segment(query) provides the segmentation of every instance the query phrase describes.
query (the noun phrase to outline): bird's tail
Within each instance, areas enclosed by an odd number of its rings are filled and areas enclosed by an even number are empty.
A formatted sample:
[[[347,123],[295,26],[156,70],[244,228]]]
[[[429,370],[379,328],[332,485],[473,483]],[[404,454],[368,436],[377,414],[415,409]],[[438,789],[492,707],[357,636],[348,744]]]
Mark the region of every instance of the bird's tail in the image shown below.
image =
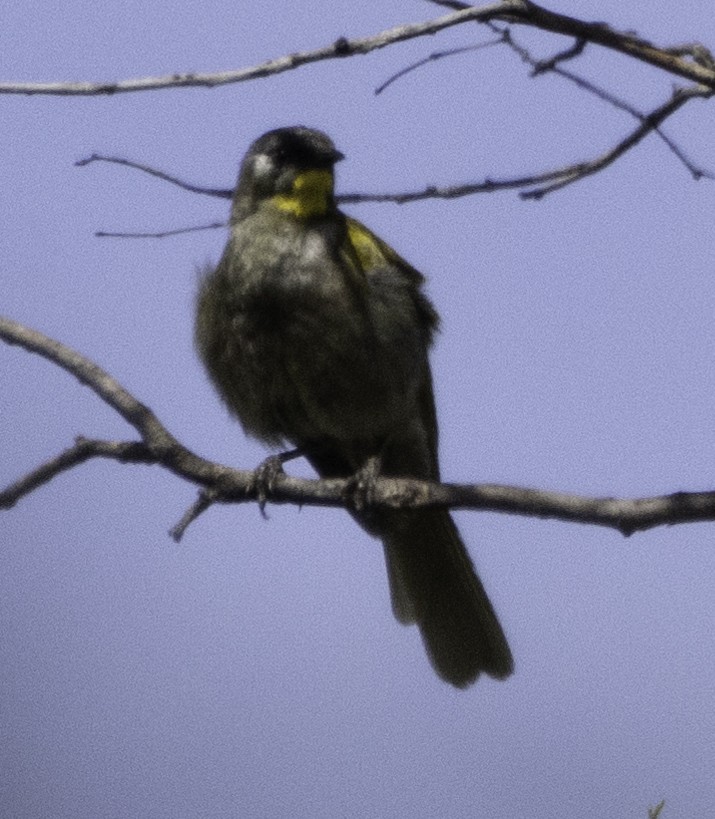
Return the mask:
[[[498,679],[506,678],[513,672],[513,659],[505,636],[492,606],[451,517],[447,510],[422,510],[385,512],[380,527],[385,551],[393,608],[396,618],[403,623],[417,622],[430,660],[440,677],[458,687],[467,687],[482,673]]]

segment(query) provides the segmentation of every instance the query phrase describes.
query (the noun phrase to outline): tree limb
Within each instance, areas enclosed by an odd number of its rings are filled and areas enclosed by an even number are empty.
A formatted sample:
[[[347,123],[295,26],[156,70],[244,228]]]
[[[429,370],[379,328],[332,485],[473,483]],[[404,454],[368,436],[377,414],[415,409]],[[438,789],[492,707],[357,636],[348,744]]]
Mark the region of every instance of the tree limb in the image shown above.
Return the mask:
[[[213,503],[260,502],[263,498],[279,504],[289,503],[305,506],[350,507],[352,479],[309,480],[278,473],[267,485],[257,479],[261,470],[238,470],[205,460],[184,447],[160,422],[154,413],[130,394],[102,368],[61,343],[7,318],[0,317],[0,337],[9,344],[16,344],[60,366],[90,388],[138,431],[141,440],[120,442],[78,438],[73,446],[36,468],[0,492],[0,509],[9,509],[21,499],[56,476],[92,458],[99,457],[123,462],[158,465],[202,488],[198,498],[170,533],[178,540],[189,524]],[[377,478],[370,499],[372,505],[396,508],[441,507],[487,511],[611,527],[625,535],[662,525],[715,520],[715,491],[674,494],[640,499],[595,498],[557,492],[491,484],[441,484],[401,478]]]
[[[582,40],[575,41],[572,47],[561,52],[546,60],[538,60],[532,56],[528,49],[515,41],[509,28],[503,29],[490,22],[489,27],[526,63],[532,68],[532,76],[552,73],[571,82],[580,88],[618,109],[626,112],[636,119],[643,123],[652,115],[645,114],[613,93],[597,85],[593,82],[577,74],[562,67],[561,63],[580,55],[586,43]],[[715,178],[714,174],[695,165],[685,154],[682,148],[663,132],[659,126],[653,130],[686,168],[695,180],[705,177],[711,179]],[[705,92],[703,96],[708,97],[709,93]]]
[[[652,65],[665,71],[708,86],[715,91],[715,58],[703,44],[695,43],[672,47],[658,47],[630,32],[620,32],[601,22],[585,22],[569,16],[552,12],[528,0],[522,0],[512,3],[505,0],[502,14],[492,16],[488,19],[499,19],[505,22],[525,25],[553,33],[565,35],[611,49]],[[459,13],[470,8],[469,4],[455,0],[430,0],[435,4],[455,10]]]
[[[292,53],[252,67],[215,73],[177,73],[167,76],[129,79],[110,83],[77,82],[71,83],[20,83],[10,82],[0,83],[0,94],[36,94],[74,96],[88,96],[195,86],[214,87],[221,85],[248,81],[274,75],[322,60],[340,58],[367,53],[399,42],[437,33],[445,29],[466,22],[501,18],[504,7],[521,7],[521,0],[504,0],[481,7],[470,7],[427,22],[397,26],[365,38],[349,39],[342,37],[329,45],[313,51]]]
[[[247,81],[274,75],[319,61],[363,54],[400,42],[437,33],[451,27],[471,22],[485,22],[493,20],[530,26],[542,30],[571,37],[605,47],[650,64],[662,70],[715,90],[715,61],[708,49],[698,43],[673,47],[657,47],[648,41],[627,32],[620,32],[603,23],[590,23],[550,11],[528,0],[504,0],[479,7],[449,0],[433,0],[456,11],[428,22],[398,26],[368,37],[352,39],[342,38],[317,50],[290,54],[251,67],[215,73],[175,73],[169,76],[137,78],[112,82],[48,82],[38,83],[0,82],[0,94],[91,96],[196,86],[211,87]]]

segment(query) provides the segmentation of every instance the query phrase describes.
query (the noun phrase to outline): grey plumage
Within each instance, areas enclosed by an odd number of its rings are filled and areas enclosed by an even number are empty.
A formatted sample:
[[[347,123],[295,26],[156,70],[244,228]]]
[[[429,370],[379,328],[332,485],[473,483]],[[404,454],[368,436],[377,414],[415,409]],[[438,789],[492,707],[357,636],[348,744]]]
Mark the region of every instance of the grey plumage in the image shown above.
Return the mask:
[[[379,458],[381,474],[439,480],[436,421],[428,352],[439,317],[421,290],[423,277],[361,223],[346,217],[334,206],[331,167],[342,156],[324,134],[301,127],[269,132],[254,143],[243,162],[232,211],[231,235],[220,263],[203,279],[198,298],[196,332],[197,349],[220,395],[248,433],[272,445],[288,442],[299,447],[321,476],[352,476],[371,458]],[[361,526],[383,540],[394,612],[400,622],[417,622],[430,658],[439,675],[459,688],[472,683],[482,671],[498,679],[510,675],[513,665],[506,638],[448,511],[441,510],[371,510],[354,514]]]

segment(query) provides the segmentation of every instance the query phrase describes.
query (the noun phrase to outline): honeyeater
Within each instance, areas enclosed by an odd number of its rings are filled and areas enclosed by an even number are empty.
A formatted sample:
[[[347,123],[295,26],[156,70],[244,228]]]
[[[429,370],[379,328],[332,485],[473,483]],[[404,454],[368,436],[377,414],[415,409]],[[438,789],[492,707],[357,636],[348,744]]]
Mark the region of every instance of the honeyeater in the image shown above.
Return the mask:
[[[298,125],[269,131],[253,143],[243,159],[232,204],[229,239],[219,265],[206,273],[199,288],[195,334],[198,352],[218,393],[247,433],[271,445],[293,444],[322,477],[350,477],[377,463],[381,475],[439,481],[437,425],[428,352],[440,319],[422,290],[423,276],[360,222],[339,211],[334,198],[334,164],[344,158],[326,134]],[[449,512],[442,509],[381,509],[367,507],[353,513],[363,528],[383,541],[393,612],[400,623],[417,623],[431,662],[440,677],[459,688],[471,684],[482,672],[500,680],[511,674],[514,663],[504,633]]]

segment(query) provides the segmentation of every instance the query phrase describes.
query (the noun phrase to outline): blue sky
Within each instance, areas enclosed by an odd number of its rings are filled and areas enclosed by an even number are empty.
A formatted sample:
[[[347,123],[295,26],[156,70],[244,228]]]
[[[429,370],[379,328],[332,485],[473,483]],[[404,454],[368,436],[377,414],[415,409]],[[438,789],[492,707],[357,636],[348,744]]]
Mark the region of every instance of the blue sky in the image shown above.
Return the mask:
[[[501,817],[646,816],[646,807],[666,798],[666,816],[708,816],[715,798],[715,631],[713,523],[666,528],[625,538],[607,529],[473,512],[455,515],[513,646],[517,673],[504,684],[486,680],[461,693],[435,678],[415,631],[392,620],[381,548],[340,511],[270,506],[267,522],[252,505],[212,509],[191,527],[178,547],[166,535],[195,497],[194,489],[158,469],[96,462],[63,475],[0,517],[0,806],[11,817]],[[473,25],[355,59],[324,63],[250,84],[97,98],[3,97],[0,132],[4,150],[1,312],[72,345],[108,370],[195,452],[228,464],[251,469],[267,452],[244,436],[213,393],[191,348],[196,267],[218,258],[226,236],[222,229],[157,241],[96,239],[95,230],[161,230],[225,219],[227,202],[189,194],[127,169],[72,164],[95,151],[143,161],[198,184],[230,188],[247,144],[270,127],[300,123],[327,130],[348,158],[338,168],[338,191],[387,192],[541,171],[600,154],[633,127],[633,120],[554,76],[529,79],[523,65],[505,49],[486,49],[429,65],[374,97],[375,86],[431,51],[487,40],[486,31]],[[412,205],[363,205],[349,208],[423,272],[444,324],[432,358],[441,430],[441,469],[447,480],[496,482],[628,498],[715,485],[714,264],[715,182],[694,180],[661,142],[653,136],[607,171],[535,204],[508,192]],[[2,80],[98,80],[233,68],[443,13],[427,2],[301,3],[300,13],[280,2],[127,3],[109,8],[74,1],[6,10],[0,37]],[[12,347],[0,349],[0,478],[4,484],[83,435],[125,440],[134,433],[87,389],[45,361]],[[604,1],[597,17],[666,45],[695,40],[715,47],[712,4],[693,0],[677,7],[658,0],[644,10]],[[616,55],[590,49],[573,68],[647,110],[668,98],[674,79]],[[714,171],[712,104],[696,100],[664,128],[697,164]],[[541,55],[563,47],[563,40],[515,31]],[[593,4],[563,0],[550,8],[589,18]]]

